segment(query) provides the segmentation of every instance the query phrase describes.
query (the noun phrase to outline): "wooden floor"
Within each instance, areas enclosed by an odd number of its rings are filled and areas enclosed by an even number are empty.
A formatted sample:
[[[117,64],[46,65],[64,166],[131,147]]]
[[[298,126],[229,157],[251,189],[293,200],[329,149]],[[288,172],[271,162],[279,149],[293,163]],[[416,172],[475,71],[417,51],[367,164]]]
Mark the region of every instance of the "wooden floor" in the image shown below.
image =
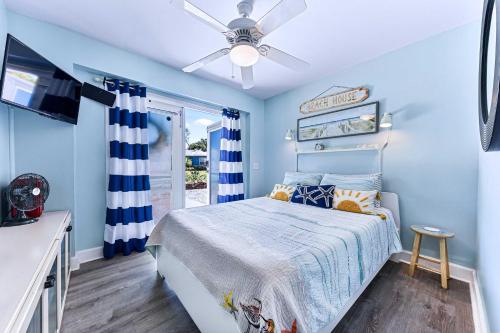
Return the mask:
[[[63,320],[62,333],[93,332],[161,332],[184,333],[199,332],[175,294],[157,274],[155,270],[155,262],[149,254],[143,253],[126,257],[118,256],[110,261],[100,260],[81,265],[80,270],[72,273]],[[333,333],[354,332],[416,332],[422,333],[443,332],[464,333],[473,332],[473,323],[468,284],[451,279],[449,291],[440,289],[439,276],[418,270],[413,279],[406,275],[407,265],[388,262],[379,274],[335,329]]]

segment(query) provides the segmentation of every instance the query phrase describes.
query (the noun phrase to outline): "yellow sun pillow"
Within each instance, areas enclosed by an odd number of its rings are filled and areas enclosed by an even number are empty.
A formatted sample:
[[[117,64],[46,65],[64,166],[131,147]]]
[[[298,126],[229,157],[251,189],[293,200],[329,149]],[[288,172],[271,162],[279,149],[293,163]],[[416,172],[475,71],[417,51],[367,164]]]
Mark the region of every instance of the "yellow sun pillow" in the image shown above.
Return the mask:
[[[333,203],[334,209],[356,213],[369,214],[375,214],[375,203],[377,199],[378,191],[361,191],[342,189],[335,189],[334,196],[334,201]]]
[[[295,190],[295,187],[287,185],[281,184],[275,184],[274,188],[269,197],[276,200],[286,201],[288,202],[293,194]]]

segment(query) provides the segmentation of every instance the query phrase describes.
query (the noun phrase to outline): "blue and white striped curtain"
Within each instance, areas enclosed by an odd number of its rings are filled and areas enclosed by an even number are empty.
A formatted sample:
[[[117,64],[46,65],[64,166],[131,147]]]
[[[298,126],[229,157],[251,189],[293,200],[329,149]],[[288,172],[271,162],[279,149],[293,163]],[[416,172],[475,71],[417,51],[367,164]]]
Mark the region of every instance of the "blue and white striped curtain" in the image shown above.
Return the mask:
[[[243,165],[242,161],[241,140],[240,117],[239,112],[226,109],[223,110],[220,149],[219,178],[218,203],[222,203],[241,200],[244,200]]]
[[[117,96],[114,107],[109,108],[109,182],[107,196],[107,207],[106,222],[104,234],[104,258],[111,258],[118,253],[128,255],[133,251],[141,252],[145,250],[145,244],[154,226],[150,190],[147,125],[148,121],[148,114],[146,106],[146,88],[137,86],[130,87],[128,82],[121,83],[116,79],[113,83],[108,83],[108,90],[114,92]]]

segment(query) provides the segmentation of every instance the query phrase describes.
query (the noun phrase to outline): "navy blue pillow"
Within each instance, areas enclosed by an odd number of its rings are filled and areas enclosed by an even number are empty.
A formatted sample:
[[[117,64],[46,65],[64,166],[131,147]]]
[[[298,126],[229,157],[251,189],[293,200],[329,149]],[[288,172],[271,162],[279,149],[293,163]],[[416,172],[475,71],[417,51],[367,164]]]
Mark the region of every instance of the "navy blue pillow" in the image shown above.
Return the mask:
[[[294,203],[304,204],[322,208],[326,208],[330,209],[333,208],[334,193],[335,189],[335,185],[321,185],[317,186],[301,185],[297,185],[296,189],[292,196],[290,201]]]

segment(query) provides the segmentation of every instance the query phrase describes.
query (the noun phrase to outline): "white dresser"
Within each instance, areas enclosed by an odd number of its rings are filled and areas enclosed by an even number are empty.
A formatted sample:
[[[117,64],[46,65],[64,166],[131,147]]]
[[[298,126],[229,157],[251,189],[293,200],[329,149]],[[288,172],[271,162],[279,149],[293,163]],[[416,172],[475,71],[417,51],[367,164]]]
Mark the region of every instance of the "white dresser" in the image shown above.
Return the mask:
[[[22,226],[0,228],[0,332],[12,332],[49,333],[58,332],[61,322],[67,288],[69,283],[70,267],[70,255],[71,215],[69,211],[45,212],[38,222]]]

